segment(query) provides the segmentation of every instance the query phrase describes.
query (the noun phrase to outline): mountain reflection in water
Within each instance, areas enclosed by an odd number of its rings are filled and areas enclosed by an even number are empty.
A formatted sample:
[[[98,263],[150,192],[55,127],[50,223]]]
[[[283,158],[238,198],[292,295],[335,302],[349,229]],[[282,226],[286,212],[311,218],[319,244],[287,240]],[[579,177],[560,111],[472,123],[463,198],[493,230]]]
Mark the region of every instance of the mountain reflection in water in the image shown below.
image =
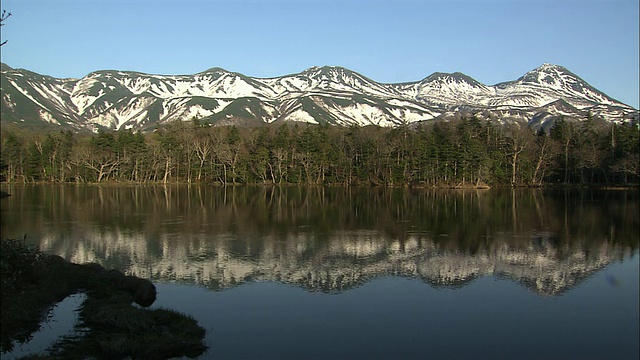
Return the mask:
[[[216,290],[229,288],[248,281],[276,281],[300,286],[310,291],[341,292],[380,277],[393,276],[417,278],[434,287],[460,287],[482,276],[507,277],[541,295],[556,295],[569,290],[594,273],[610,264],[633,256],[638,249],[639,211],[638,191],[577,191],[513,189],[482,191],[456,191],[371,188],[271,187],[149,186],[38,186],[10,186],[13,197],[2,201],[2,238],[20,237],[24,234],[44,251],[78,263],[95,262],[156,281],[194,283]]]

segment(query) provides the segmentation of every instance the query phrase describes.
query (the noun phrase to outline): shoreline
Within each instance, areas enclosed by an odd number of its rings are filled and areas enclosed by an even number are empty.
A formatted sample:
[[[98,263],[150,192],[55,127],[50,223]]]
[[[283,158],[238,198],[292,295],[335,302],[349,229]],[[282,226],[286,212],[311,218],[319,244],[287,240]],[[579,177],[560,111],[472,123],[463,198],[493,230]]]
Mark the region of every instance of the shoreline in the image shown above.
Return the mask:
[[[3,354],[11,352],[15,345],[28,342],[49,315],[55,305],[74,294],[85,294],[85,298],[79,309],[79,321],[73,334],[59,338],[47,351],[48,355],[30,355],[30,358],[77,358],[81,357],[112,358],[138,357],[164,359],[183,356],[196,357],[204,353],[207,348],[203,342],[205,330],[197,324],[196,320],[186,315],[167,309],[145,309],[156,300],[155,286],[149,280],[126,275],[115,269],[108,270],[96,263],[79,264],[71,263],[56,255],[48,255],[24,244],[24,240],[4,239],[0,241],[2,246],[2,312],[0,349]]]

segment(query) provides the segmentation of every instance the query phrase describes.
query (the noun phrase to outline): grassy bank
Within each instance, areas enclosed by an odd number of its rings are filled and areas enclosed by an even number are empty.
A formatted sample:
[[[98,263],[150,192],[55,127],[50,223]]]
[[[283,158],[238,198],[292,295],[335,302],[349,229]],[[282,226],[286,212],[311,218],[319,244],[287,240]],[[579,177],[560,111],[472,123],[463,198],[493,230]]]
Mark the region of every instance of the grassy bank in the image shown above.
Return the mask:
[[[2,240],[0,256],[1,289],[0,348],[1,353],[10,352],[15,344],[29,341],[33,333],[37,331],[53,305],[72,294],[84,292],[87,296],[79,311],[79,323],[75,334],[59,339],[49,350],[49,355],[33,355],[31,359],[101,358],[118,359],[132,358],[141,359],[165,359],[185,356],[193,358],[203,354],[207,348],[203,342],[205,330],[191,317],[166,309],[144,309],[155,300],[155,287],[149,281],[122,274],[115,270],[107,270],[97,264],[72,264],[58,256],[45,254],[19,240]]]

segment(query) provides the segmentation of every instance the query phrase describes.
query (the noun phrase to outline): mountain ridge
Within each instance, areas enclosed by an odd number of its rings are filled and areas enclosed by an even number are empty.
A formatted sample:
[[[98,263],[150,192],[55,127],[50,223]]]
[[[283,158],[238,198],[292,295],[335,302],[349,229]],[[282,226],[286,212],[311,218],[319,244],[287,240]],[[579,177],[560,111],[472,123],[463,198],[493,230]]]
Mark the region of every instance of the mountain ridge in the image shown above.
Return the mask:
[[[491,85],[486,85],[461,72],[447,73],[435,72],[419,81],[399,83],[380,83],[352,70],[338,66],[313,66],[298,73],[268,78],[257,78],[215,67],[190,75],[157,75],[131,71],[107,70],[94,71],[79,79],[60,79],[22,69],[15,69],[2,62],[2,122],[37,125],[47,124],[67,129],[96,131],[100,129],[128,129],[147,131],[167,122],[178,120],[187,121],[197,117],[203,123],[215,124],[251,120],[255,123],[286,122],[290,121],[351,126],[377,125],[394,127],[448,119],[460,112],[495,122],[526,122],[534,128],[546,128],[558,117],[581,121],[586,113],[613,122],[638,122],[638,110],[608,96],[562,66],[546,63],[515,80]],[[557,110],[558,99],[567,103],[562,112]]]

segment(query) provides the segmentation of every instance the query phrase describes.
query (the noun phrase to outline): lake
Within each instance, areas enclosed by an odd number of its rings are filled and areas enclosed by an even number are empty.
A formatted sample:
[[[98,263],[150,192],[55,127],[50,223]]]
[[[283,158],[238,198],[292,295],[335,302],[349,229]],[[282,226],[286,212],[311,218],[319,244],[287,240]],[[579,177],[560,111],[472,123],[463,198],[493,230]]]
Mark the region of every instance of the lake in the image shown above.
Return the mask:
[[[152,307],[170,308],[193,316],[207,331],[208,352],[200,358],[243,359],[447,359],[454,358],[637,359],[639,354],[639,262],[640,207],[638,190],[544,190],[540,189],[446,190],[368,188],[165,186],[4,185],[13,196],[1,201],[1,238],[25,238],[44,251],[77,263],[94,262],[154,281],[159,295]]]

